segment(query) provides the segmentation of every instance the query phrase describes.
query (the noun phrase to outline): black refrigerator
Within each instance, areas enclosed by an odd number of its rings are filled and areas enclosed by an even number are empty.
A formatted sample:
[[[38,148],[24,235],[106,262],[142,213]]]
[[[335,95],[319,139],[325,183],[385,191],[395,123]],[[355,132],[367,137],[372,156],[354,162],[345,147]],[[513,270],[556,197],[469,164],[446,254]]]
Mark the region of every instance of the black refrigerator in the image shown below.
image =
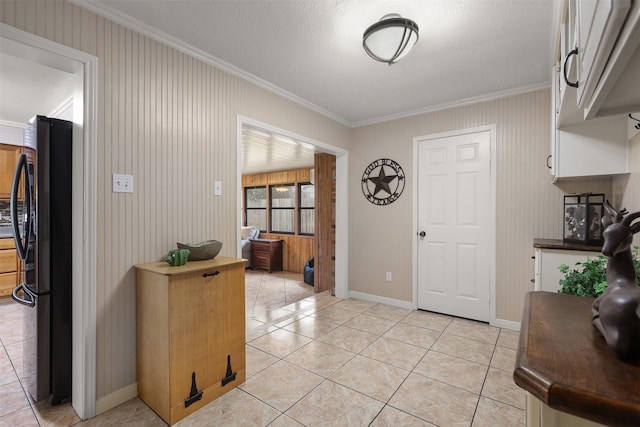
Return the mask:
[[[17,163],[13,181],[10,205],[12,228],[18,254],[23,261],[21,281],[12,293],[13,299],[24,306],[24,331],[23,368],[27,389],[36,402],[48,398],[53,405],[71,399],[72,319],[72,172],[72,122],[36,115],[25,127],[25,147],[35,148],[35,158],[21,154]]]

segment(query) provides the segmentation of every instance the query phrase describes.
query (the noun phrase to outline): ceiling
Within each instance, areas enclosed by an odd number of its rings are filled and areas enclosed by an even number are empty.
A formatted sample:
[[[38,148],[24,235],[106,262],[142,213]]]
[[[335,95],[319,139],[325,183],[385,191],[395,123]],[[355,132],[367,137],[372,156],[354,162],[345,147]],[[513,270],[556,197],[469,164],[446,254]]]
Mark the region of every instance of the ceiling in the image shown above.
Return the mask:
[[[545,86],[550,82],[554,5],[562,0],[200,0],[74,0],[79,4],[109,18],[150,34],[160,31],[170,41],[189,46],[202,55],[230,70],[286,93],[349,125],[359,125],[473,99]],[[392,11],[414,20],[420,29],[420,38],[412,52],[392,67],[373,60],[362,49],[362,36],[365,29]]]
[[[549,86],[555,16],[560,0],[182,0],[70,0],[77,4],[107,18],[194,55],[222,69],[282,95],[348,126],[359,126],[469,102]],[[314,148],[302,143],[283,142],[282,134],[247,127],[243,133],[243,174],[312,165]],[[0,120],[24,123],[24,119],[11,119],[19,110],[16,106],[28,107],[28,92],[33,89],[40,107],[52,80],[64,93],[66,76],[20,64],[0,56]],[[362,34],[367,27],[392,11],[414,20],[420,28],[420,38],[413,50],[399,62],[390,66],[373,60],[362,50]],[[7,96],[9,88],[18,88],[18,95]],[[36,82],[46,83],[44,88],[37,88]],[[47,78],[36,76],[44,71]]]
[[[35,114],[47,115],[71,99],[73,91],[73,74],[68,72],[13,55],[2,50],[4,46],[0,44],[0,121],[10,124],[25,125]]]

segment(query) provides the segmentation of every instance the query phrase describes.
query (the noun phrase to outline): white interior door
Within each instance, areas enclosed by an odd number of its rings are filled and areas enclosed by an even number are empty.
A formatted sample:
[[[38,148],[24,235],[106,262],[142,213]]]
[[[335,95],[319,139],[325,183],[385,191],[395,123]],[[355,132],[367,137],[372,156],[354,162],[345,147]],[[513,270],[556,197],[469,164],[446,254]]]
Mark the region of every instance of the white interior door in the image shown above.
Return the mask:
[[[483,321],[490,321],[491,236],[493,232],[491,181],[491,130],[479,132],[418,141],[418,213],[417,276],[417,308]]]

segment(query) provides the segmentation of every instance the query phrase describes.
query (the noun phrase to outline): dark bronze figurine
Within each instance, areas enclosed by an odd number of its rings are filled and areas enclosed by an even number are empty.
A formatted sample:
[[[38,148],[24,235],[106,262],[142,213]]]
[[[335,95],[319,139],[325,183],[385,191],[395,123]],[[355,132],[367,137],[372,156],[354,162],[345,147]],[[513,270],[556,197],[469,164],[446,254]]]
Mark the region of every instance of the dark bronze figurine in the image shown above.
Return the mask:
[[[634,234],[640,231],[640,221],[632,224],[635,219],[640,218],[640,211],[627,215],[626,209],[617,212],[606,200],[604,206],[607,213],[602,220],[604,241],[602,252],[608,258],[606,275],[607,279],[607,287],[603,294],[595,301],[592,307],[592,323],[600,331],[609,347],[619,359],[633,359],[640,358],[640,287],[636,282],[636,276],[631,249]]]

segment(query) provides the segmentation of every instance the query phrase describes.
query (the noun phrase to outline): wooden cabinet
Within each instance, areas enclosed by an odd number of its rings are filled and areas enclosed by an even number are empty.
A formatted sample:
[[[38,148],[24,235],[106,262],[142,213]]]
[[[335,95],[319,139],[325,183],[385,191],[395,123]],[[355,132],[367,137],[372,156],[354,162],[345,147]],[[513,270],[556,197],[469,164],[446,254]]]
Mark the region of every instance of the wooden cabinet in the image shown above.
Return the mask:
[[[283,244],[282,240],[262,239],[255,239],[251,241],[251,267],[266,269],[270,273],[273,271],[281,271],[283,267]]]
[[[35,163],[35,150],[18,146],[4,144],[0,144],[0,200],[9,200],[10,198],[14,175],[18,159],[21,153],[25,153],[30,162]],[[24,187],[20,185],[18,193],[18,198],[22,201],[24,194]]]
[[[163,262],[136,265],[137,291],[137,352],[138,396],[169,424],[173,424],[245,381],[245,332],[244,261],[240,259],[218,256],[212,260],[188,262],[185,266],[171,267]],[[191,395],[194,385],[199,394]]]
[[[8,297],[18,283],[19,275],[18,276],[19,268],[18,257],[13,238],[0,238],[0,298]]]
[[[601,425],[614,426],[640,426],[640,364],[631,362],[625,362],[615,357],[598,331],[591,323],[593,298],[545,292],[530,292],[526,296],[513,378],[516,384],[529,393],[526,410],[527,426],[554,427],[581,427]]]
[[[13,183],[13,177],[17,162],[22,148],[18,146],[0,144],[0,199],[6,200],[10,199],[12,183]]]

